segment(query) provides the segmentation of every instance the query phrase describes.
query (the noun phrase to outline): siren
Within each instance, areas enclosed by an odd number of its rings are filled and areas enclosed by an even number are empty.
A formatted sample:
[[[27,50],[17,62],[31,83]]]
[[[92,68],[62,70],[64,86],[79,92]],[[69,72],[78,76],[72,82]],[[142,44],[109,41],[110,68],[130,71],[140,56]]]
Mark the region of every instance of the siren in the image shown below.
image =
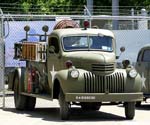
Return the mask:
[[[89,22],[88,21],[84,21],[84,29],[86,30],[89,26]]]

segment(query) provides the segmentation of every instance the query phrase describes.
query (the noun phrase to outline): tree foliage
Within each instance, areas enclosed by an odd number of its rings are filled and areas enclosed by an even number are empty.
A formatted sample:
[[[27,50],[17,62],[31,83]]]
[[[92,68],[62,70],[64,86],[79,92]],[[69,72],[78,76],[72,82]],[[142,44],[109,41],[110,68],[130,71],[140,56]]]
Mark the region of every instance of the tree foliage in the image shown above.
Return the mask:
[[[70,10],[68,9],[72,9],[70,7],[75,5],[75,10],[79,8],[79,6],[83,5],[84,3],[85,5],[86,0],[77,0],[79,1],[73,0],[22,0],[20,1],[21,7],[22,7],[24,12],[29,12],[34,9],[35,11],[41,13],[39,12],[44,12],[50,14],[60,13],[64,13],[68,11]]]
[[[0,0],[0,6],[2,9],[2,6],[15,5],[20,9],[17,10],[23,13],[32,13],[34,10],[37,13],[54,14],[59,14],[68,13],[68,15],[70,11],[73,11],[74,13],[75,14],[80,11],[84,9],[84,5],[86,5],[86,0],[4,0]],[[140,6],[140,7],[144,7],[149,9],[150,7],[150,0],[127,0],[129,1],[124,0],[120,0],[119,3],[120,7],[123,6],[134,6],[132,7],[136,8]],[[112,0],[93,0],[94,7],[100,6],[103,7],[109,7],[111,10]],[[13,8],[9,7],[8,11],[12,9]],[[9,3],[7,4],[1,4],[3,3]],[[6,9],[7,9],[7,7],[3,8]],[[14,7],[13,7],[14,9],[16,8]]]

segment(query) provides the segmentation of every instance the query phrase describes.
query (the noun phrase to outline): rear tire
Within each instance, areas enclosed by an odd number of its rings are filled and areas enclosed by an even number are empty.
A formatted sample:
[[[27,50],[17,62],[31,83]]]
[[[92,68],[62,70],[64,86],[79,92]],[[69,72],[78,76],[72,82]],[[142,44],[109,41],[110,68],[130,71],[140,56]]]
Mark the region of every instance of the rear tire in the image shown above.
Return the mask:
[[[23,87],[20,81],[19,80],[19,76],[17,75],[15,76],[14,85],[14,100],[15,106],[17,110],[24,110],[26,106],[27,97],[23,95],[19,94],[22,92],[22,87]]]
[[[60,89],[59,97],[60,111],[60,116],[62,120],[68,120],[69,118],[70,110],[69,103],[65,101],[65,96],[61,88]]]
[[[125,105],[125,114],[126,118],[130,120],[134,118],[135,114],[135,103],[133,102],[126,102]]]
[[[141,105],[141,101],[137,101],[135,106],[138,107],[142,106]]]
[[[35,109],[36,99],[35,97],[31,97],[27,96],[27,100],[25,109],[31,111]]]

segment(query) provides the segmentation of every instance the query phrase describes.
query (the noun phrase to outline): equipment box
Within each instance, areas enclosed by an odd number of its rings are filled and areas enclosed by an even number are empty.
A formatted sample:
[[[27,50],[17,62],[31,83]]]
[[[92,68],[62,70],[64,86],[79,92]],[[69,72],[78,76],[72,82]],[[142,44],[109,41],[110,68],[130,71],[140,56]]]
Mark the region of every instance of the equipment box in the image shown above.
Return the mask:
[[[15,47],[15,53],[14,57],[15,59],[26,60],[34,61],[45,62],[46,60],[46,42],[25,42],[21,43],[15,43],[14,49]]]

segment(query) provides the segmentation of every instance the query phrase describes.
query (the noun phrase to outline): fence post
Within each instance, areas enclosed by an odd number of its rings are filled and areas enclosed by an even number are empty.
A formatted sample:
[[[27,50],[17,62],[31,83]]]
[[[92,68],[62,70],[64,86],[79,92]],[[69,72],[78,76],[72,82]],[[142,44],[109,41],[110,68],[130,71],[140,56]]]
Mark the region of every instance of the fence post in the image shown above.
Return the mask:
[[[134,9],[132,7],[131,12],[131,16],[134,16]],[[132,19],[132,30],[134,30],[134,19]]]
[[[148,23],[147,19],[140,19],[138,22],[138,29],[145,30],[149,29],[148,28]],[[147,16],[147,12],[146,9],[142,8],[144,9],[141,9],[141,16],[146,17]]]
[[[0,89],[4,90],[3,91],[3,108],[5,108],[5,89],[4,74],[5,69],[4,58],[5,60],[4,55],[4,40],[3,33],[4,35],[3,31],[4,27],[3,28],[4,24],[4,18],[2,9],[0,7],[0,17],[1,21],[0,22],[1,22],[0,27],[0,32],[1,30],[0,37],[0,86],[1,88]]]
[[[119,16],[119,0],[112,0],[112,16]],[[115,20],[112,21],[113,25],[113,30],[118,30],[119,26],[119,21],[115,19]]]

